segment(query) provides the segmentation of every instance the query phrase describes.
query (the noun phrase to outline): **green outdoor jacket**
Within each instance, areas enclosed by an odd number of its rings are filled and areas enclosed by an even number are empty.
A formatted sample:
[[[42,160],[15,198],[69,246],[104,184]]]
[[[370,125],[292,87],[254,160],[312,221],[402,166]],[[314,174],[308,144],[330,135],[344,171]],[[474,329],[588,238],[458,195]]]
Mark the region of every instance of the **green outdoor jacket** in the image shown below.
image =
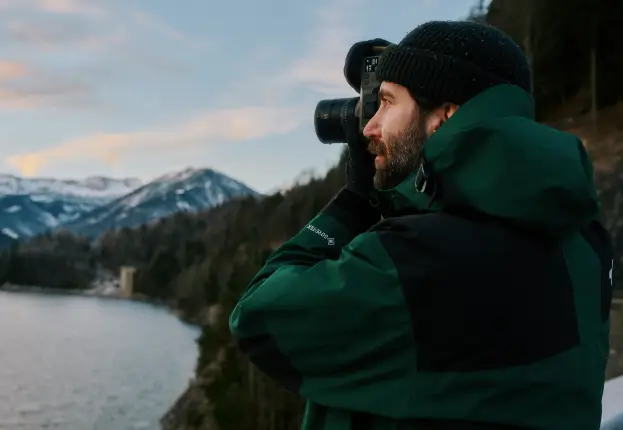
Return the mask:
[[[345,189],[293,239],[274,252],[248,287],[230,317],[230,331],[251,361],[274,380],[308,400],[303,430],[502,429],[598,430],[608,345],[613,260],[611,240],[598,219],[600,207],[593,180],[592,165],[579,138],[534,122],[532,97],[516,86],[502,85],[490,89],[463,105],[425,144],[423,168],[394,189],[378,191],[378,202],[389,216],[374,225],[366,203]]]

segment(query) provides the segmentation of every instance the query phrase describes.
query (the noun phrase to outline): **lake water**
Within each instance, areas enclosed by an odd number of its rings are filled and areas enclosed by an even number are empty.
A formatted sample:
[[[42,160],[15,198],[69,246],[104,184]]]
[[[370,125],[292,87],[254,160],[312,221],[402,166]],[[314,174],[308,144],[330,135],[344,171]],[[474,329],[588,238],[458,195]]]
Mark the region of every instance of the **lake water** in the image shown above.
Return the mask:
[[[199,329],[183,323],[163,309],[142,303],[89,297],[0,292],[0,429],[13,430],[57,429],[70,430],[110,430],[159,429],[158,420],[185,389],[192,376],[197,354],[195,340],[199,334]]]

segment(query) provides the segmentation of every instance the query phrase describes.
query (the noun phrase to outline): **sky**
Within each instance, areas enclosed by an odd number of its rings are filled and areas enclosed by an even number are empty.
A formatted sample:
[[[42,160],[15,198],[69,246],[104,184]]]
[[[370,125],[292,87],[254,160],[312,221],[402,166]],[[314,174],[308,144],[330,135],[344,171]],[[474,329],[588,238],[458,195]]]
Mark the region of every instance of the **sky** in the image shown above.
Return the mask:
[[[83,178],[89,176],[136,177],[146,182],[164,174],[188,168],[214,168],[264,193],[291,183],[305,171],[320,175],[337,162],[343,144],[323,145],[316,139],[313,123],[314,108],[320,99],[358,96],[345,82],[342,72],[346,51],[357,41],[380,37],[395,43],[420,23],[433,19],[448,20],[465,18],[475,0],[320,0],[316,1],[284,0],[0,0],[0,172],[29,177]]]

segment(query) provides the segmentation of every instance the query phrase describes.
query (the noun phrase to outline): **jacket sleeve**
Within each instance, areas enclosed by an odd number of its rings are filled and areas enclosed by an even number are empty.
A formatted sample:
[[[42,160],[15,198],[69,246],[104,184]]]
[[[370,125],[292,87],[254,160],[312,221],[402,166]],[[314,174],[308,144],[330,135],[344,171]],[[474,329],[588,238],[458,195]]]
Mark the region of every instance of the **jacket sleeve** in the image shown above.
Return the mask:
[[[301,232],[270,256],[262,270],[253,279],[230,316],[230,329],[241,349],[259,369],[285,387],[316,403],[334,407],[368,411],[373,411],[375,404],[387,398],[404,398],[404,388],[415,359],[410,319],[396,269],[382,245],[382,240],[388,240],[398,232],[385,228],[389,221],[383,221],[371,229],[357,235],[357,229],[362,229],[363,223],[356,226],[362,215],[353,204],[349,211],[339,210],[344,196],[338,194],[337,199],[307,225]]]

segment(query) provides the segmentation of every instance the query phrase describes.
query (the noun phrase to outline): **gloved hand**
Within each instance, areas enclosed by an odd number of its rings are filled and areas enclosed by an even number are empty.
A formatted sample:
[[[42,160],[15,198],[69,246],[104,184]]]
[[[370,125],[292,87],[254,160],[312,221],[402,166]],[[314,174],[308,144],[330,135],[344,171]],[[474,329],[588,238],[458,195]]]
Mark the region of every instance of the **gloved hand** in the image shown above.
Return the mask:
[[[356,121],[351,121],[347,126],[345,131],[348,148],[348,159],[346,165],[346,188],[358,194],[367,200],[373,190],[373,179],[375,172],[374,155],[367,151],[368,140],[359,132],[358,120],[360,113],[359,101],[356,107]]]
[[[341,210],[332,211],[335,218],[339,220],[357,234],[365,231],[380,220],[381,216],[380,209],[372,203],[373,179],[376,170],[374,163],[375,156],[367,151],[367,139],[359,133],[358,112],[356,118],[345,129],[348,148],[348,156],[346,164],[346,185],[329,206],[341,207]],[[340,217],[339,212],[347,214]]]
[[[330,214],[339,222],[350,229],[354,234],[359,234],[367,230],[381,219],[381,213],[379,208],[372,204],[373,178],[376,170],[374,164],[374,156],[367,151],[367,140],[359,133],[358,116],[345,127],[346,142],[348,147],[348,155],[346,163],[346,184],[328,204],[322,211]]]

